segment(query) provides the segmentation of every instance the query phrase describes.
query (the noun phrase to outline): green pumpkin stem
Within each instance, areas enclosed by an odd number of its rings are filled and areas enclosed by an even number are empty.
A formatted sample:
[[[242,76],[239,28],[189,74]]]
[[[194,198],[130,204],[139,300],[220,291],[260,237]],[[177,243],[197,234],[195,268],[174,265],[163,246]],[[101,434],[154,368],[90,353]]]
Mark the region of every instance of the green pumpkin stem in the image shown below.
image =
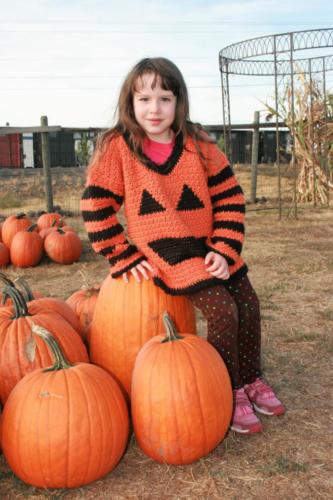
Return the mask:
[[[164,325],[166,332],[166,336],[162,341],[162,343],[179,340],[184,338],[184,337],[180,335],[177,331],[176,327],[170,316],[168,312],[164,312],[162,317]]]
[[[27,216],[26,215],[24,212],[21,212],[16,215],[16,219],[21,219]]]
[[[25,300],[28,302],[35,299],[35,298],[31,289],[27,282],[23,277],[19,276],[19,277],[15,279],[15,283],[17,283],[20,287]]]
[[[30,316],[28,309],[27,304],[22,294],[15,287],[9,286],[8,285],[4,288],[3,292],[3,296],[5,300],[9,297],[12,299],[14,307],[14,315],[13,319],[17,319],[21,317]]]
[[[0,272],[0,281],[3,282],[5,286],[8,286],[15,287],[15,286],[14,282],[9,279],[6,275],[6,274],[1,271]],[[6,301],[7,297],[5,296],[3,296],[1,301],[2,305],[4,305]]]
[[[38,224],[34,223],[33,224],[29,226],[26,230],[26,231],[31,232],[32,232],[36,229],[37,225]]]
[[[71,368],[74,365],[69,362],[65,357],[58,343],[48,330],[32,322],[32,332],[36,334],[46,342],[51,351],[54,358],[54,364],[50,367],[43,370],[44,372],[50,371],[54,371]]]

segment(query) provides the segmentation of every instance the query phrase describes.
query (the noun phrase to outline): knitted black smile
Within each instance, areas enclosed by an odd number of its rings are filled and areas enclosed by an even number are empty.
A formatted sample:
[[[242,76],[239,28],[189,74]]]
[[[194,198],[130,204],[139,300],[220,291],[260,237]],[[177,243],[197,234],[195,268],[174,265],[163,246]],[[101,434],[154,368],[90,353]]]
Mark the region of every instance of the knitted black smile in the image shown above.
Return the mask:
[[[157,255],[170,265],[175,265],[194,257],[206,257],[207,249],[205,242],[207,237],[194,238],[196,237],[190,237],[174,238],[170,237],[168,238],[163,238],[149,242],[148,245]]]

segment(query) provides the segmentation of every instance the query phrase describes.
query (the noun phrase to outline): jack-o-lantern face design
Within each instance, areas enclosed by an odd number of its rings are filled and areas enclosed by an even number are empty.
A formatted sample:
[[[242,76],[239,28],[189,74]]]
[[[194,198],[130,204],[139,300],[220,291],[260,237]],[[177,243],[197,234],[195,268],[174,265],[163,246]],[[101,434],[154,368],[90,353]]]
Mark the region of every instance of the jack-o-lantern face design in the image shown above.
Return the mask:
[[[182,192],[176,209],[177,211],[188,210],[196,210],[202,208],[204,208],[204,204],[188,185],[184,184]],[[154,196],[145,189],[142,194],[139,215],[145,215],[163,211],[166,211],[165,207],[154,198]]]
[[[198,238],[187,236],[176,238],[171,237],[158,239],[150,241],[148,245],[157,255],[170,265],[175,265],[189,258],[196,257],[204,257],[207,252],[205,244],[205,237]],[[204,208],[204,204],[200,199],[188,185],[184,184],[176,209],[178,211],[198,210]],[[150,193],[145,189],[142,193],[139,214],[141,216],[165,211],[167,209]]]

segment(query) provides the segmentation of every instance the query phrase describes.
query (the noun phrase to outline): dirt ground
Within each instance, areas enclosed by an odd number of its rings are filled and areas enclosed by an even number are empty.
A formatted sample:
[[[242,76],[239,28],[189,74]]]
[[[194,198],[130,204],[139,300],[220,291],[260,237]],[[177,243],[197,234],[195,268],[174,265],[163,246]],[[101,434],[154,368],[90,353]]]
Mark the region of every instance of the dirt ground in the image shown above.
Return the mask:
[[[26,485],[16,478],[5,463],[4,457],[0,456],[0,499],[34,499],[149,499],[293,499],[332,499],[333,483],[332,393],[333,255],[333,209],[299,208],[297,221],[293,216],[293,210],[284,210],[282,220],[278,219],[277,210],[253,211],[250,205],[246,218],[246,236],[244,255],[250,269],[249,276],[261,300],[263,341],[262,358],[264,375],[275,388],[288,409],[286,415],[279,417],[263,417],[264,431],[261,435],[243,436],[229,432],[223,442],[205,458],[189,466],[171,466],[158,464],[144,455],[132,437],[124,456],[117,467],[104,479],[75,490],[39,490]],[[91,285],[107,276],[108,268],[106,261],[92,252],[79,217],[68,218],[68,222],[79,230],[84,242],[84,252],[79,262],[69,266],[51,264],[46,258],[38,267],[21,271],[8,267],[9,276],[23,275],[33,288],[45,294],[66,298],[86,281]],[[268,199],[261,204],[274,206],[276,179],[267,171],[260,179],[259,195]],[[248,170],[238,174],[247,195],[249,185]],[[199,334],[205,335],[204,320],[198,315]],[[291,184],[286,181],[286,190],[291,189]]]

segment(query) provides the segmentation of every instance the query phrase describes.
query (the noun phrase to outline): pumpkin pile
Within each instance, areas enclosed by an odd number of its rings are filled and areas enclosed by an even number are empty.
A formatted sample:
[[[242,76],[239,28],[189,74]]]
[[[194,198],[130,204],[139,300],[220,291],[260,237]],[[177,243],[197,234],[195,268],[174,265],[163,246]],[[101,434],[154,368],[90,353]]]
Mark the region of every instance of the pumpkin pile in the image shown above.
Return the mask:
[[[124,453],[129,438],[129,407],[136,439],[143,452],[158,462],[172,464],[188,464],[206,455],[218,445],[229,429],[232,407],[232,390],[227,370],[217,351],[205,340],[196,335],[194,307],[185,297],[167,295],[149,279],[138,284],[132,275],[128,284],[121,279],[107,277],[101,284],[77,290],[65,301],[37,296],[23,279],[10,280],[0,272],[0,279],[4,284],[0,309],[0,400],[3,404],[1,445],[7,462],[17,476],[27,483],[42,488],[72,488],[82,486],[103,477],[115,467]]]
[[[82,251],[82,244],[78,235],[72,227],[65,225],[61,216],[57,213],[46,213],[41,215],[35,223],[24,213],[7,217],[2,225],[0,236],[0,267],[5,267],[11,263],[15,266],[20,268],[33,267],[39,264],[45,252],[53,262],[63,264],[71,264],[80,258]]]
[[[131,276],[128,285],[121,278],[115,279],[108,277],[102,284],[96,304],[88,340],[91,361],[106,369],[116,377],[131,404],[134,433],[141,448],[150,457],[162,463],[175,464],[188,464],[208,454],[224,437],[229,427],[232,410],[232,391],[229,375],[222,359],[215,349],[205,340],[196,335],[195,319],[193,306],[185,297],[167,295],[150,280],[143,280],[139,283]],[[166,329],[166,336],[159,335]]]
[[[23,481],[34,486],[45,488],[69,488],[78,487],[103,477],[117,465],[127,445],[129,432],[129,420],[127,404],[119,386],[113,377],[103,369],[90,363],[87,351],[82,339],[82,330],[77,316],[65,301],[49,297],[34,298],[28,284],[21,280],[12,281],[1,272],[0,277],[3,284],[2,299],[7,303],[0,306],[0,400],[4,406],[1,416],[1,445],[8,464]]]

